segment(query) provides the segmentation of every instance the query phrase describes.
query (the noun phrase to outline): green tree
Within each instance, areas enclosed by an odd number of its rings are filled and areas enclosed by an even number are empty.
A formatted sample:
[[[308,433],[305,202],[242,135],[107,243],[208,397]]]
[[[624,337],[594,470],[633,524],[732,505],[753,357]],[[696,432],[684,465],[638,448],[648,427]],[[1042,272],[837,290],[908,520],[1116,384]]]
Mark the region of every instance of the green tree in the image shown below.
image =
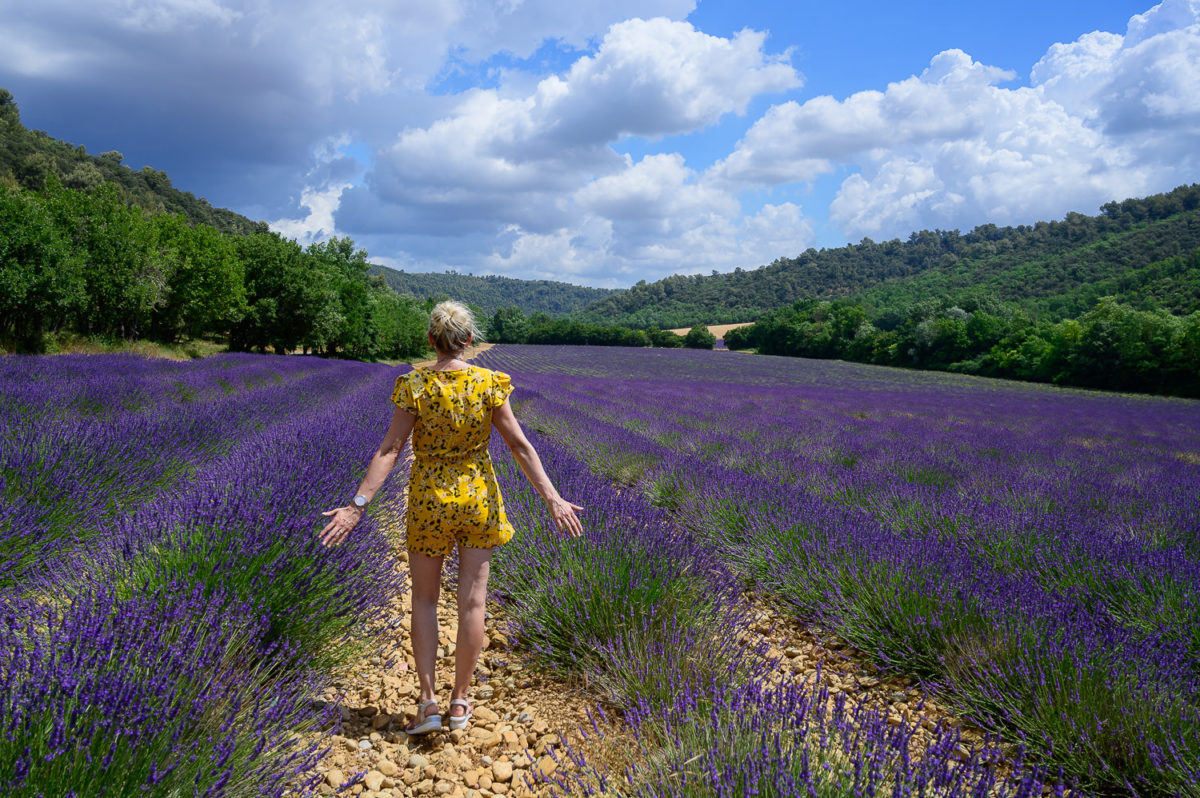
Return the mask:
[[[708,329],[705,325],[696,324],[690,329],[684,338],[684,346],[689,348],[698,349],[713,349],[716,342],[716,337]]]
[[[529,323],[522,311],[515,305],[498,309],[491,317],[488,332],[488,339],[495,343],[524,343],[529,335]]]
[[[87,294],[82,259],[65,238],[39,196],[11,187],[0,186],[0,322],[0,329],[23,351],[37,352],[42,349],[43,333],[64,328],[87,304]]]
[[[242,318],[246,310],[245,275],[231,239],[207,225],[190,226],[181,214],[160,214],[150,218],[159,252],[173,264],[166,299],[156,314],[155,329],[160,336],[170,340],[186,337],[196,338],[206,335],[227,335],[231,326]]]

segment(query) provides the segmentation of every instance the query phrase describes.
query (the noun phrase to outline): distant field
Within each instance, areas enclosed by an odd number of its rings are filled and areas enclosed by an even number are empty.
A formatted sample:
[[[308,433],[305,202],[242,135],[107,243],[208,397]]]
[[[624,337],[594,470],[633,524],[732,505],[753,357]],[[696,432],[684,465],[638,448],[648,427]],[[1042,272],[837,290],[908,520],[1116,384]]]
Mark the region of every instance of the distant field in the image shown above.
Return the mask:
[[[719,339],[723,338],[726,333],[730,330],[750,325],[752,323],[749,322],[745,323],[710,325],[707,326],[708,331]],[[681,335],[686,335],[690,329],[689,327],[673,328],[671,332]]]

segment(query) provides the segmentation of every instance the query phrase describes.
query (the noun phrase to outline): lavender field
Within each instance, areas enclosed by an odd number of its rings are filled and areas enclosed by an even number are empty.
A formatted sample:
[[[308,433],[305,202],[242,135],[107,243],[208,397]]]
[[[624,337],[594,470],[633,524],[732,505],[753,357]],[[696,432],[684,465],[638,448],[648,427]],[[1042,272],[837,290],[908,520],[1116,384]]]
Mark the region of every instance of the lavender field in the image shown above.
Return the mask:
[[[113,355],[0,359],[0,607],[0,793],[7,795],[266,795],[305,792],[317,783],[311,771],[321,747],[305,735],[331,718],[312,703],[331,668],[357,654],[352,633],[404,585],[384,533],[368,520],[348,545],[330,552],[318,546],[313,530],[320,511],[339,503],[358,478],[387,423],[386,401],[396,370],[323,360],[226,355],[186,364]],[[384,505],[402,497],[403,474],[390,481]]]
[[[496,556],[493,584],[525,657],[558,675],[577,675],[591,699],[622,715],[624,765],[603,767],[578,752],[557,777],[558,791],[647,795],[1036,795],[1063,782],[1084,794],[1196,795],[1200,777],[1199,602],[1200,403],[1085,393],[852,365],[713,352],[501,346],[476,361],[514,374],[514,405],[562,494],[586,506],[584,540],[562,540],[497,438],[494,454],[517,537]],[[405,584],[387,519],[400,512],[406,475],[399,468],[347,545],[329,551],[316,544],[320,511],[345,501],[388,423],[395,368],[306,358],[224,355],[184,364],[117,356],[0,359],[0,687],[0,793],[7,795],[302,795],[315,791],[322,734],[337,709],[315,701],[335,671],[362,651],[356,630],[373,620]],[[750,618],[747,586],[779,614],[832,630],[893,672],[919,676],[934,695],[997,736],[966,751],[958,729],[894,722],[814,683],[779,676],[768,656],[741,643]]]
[[[732,584],[750,584],[784,614],[823,624],[897,672],[915,674],[966,717],[1022,749],[1050,775],[1090,794],[1197,795],[1200,769],[1200,403],[1086,392],[845,364],[709,352],[604,350],[564,347],[498,347],[482,355],[481,363],[513,373],[518,415],[568,457],[583,459],[602,482],[624,486],[626,524],[605,531],[634,552],[617,574],[566,562],[559,605],[526,607],[530,638],[553,658],[564,626],[613,632],[595,646],[608,652],[592,665],[625,703],[643,706],[648,672],[673,673],[664,660],[681,659],[678,676],[695,693],[713,692],[695,663],[737,663],[736,652],[709,651],[720,606],[733,606]],[[696,738],[728,740],[767,728],[779,735],[777,696],[735,697],[727,688],[706,704],[738,707]],[[808,772],[767,737],[759,737],[760,763],[749,766],[763,785]],[[595,620],[610,602],[644,601],[638,622],[664,628],[631,631],[618,619]],[[706,783],[722,786],[731,756],[681,746],[676,765],[698,756],[714,769]],[[621,596],[583,603],[572,593],[585,574]],[[535,573],[548,555],[514,552],[523,573]],[[604,505],[586,517],[589,525],[615,514]]]

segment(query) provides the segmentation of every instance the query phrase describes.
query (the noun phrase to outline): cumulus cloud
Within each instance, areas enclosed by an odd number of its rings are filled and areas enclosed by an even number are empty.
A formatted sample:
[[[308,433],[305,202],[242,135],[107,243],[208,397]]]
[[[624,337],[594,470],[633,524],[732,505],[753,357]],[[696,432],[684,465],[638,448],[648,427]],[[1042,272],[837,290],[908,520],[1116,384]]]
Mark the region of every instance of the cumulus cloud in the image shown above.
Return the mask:
[[[0,72],[26,112],[39,111],[40,126],[77,143],[82,139],[125,152],[129,160],[167,170],[176,182],[217,202],[274,215],[304,186],[304,165],[313,144],[337,129],[351,129],[372,137],[408,126],[426,126],[444,104],[423,90],[451,62],[481,62],[501,52],[528,56],[549,40],[582,47],[613,25],[638,12],[680,19],[694,8],[694,0],[620,0],[584,0],[566,4],[549,0],[349,0],[336,4],[302,0],[98,0],[40,0],[36,3],[0,3],[0,25],[9,44],[0,48]]]
[[[459,235],[491,229],[497,237],[488,251],[474,253],[481,268],[532,269],[535,258],[544,257],[558,269],[596,281],[634,268],[651,269],[653,278],[690,265],[687,241],[708,224],[725,231],[721,266],[734,266],[740,206],[734,194],[698,180],[679,154],[652,155],[635,164],[610,146],[624,136],[655,137],[701,130],[729,114],[742,114],[753,96],[798,86],[800,78],[784,58],[766,55],[764,33],[746,30],[730,38],[711,37],[684,23],[661,18],[628,20],[610,27],[592,55],[579,58],[564,74],[545,77],[528,93],[512,96],[503,89],[467,91],[451,113],[429,125],[404,130],[392,145],[379,153],[376,166],[363,185],[344,194],[336,219],[343,229],[361,232]]]
[[[923,73],[888,85],[884,91],[864,91],[840,100],[828,96],[774,106],[751,126],[732,154],[712,167],[710,179],[729,185],[773,185],[812,181],[840,167],[857,172],[845,179],[830,209],[830,218],[852,239],[863,235],[891,237],[922,227],[963,228],[984,222],[1017,223],[1059,217],[1069,210],[1091,211],[1107,200],[1168,189],[1197,171],[1200,127],[1200,0],[1169,0],[1131,19],[1125,35],[1092,31],[1073,42],[1053,45],[1033,68],[1030,86],[1006,88],[1016,73],[979,63],[957,49],[937,54]]]

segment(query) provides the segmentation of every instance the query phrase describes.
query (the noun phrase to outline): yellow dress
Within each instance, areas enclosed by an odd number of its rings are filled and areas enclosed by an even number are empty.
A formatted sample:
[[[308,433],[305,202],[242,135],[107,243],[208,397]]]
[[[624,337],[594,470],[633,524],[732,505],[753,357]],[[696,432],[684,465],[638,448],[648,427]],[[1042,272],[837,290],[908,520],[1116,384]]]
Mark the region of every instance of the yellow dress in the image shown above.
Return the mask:
[[[417,418],[412,434],[414,461],[411,467],[407,511],[407,549],[431,556],[450,554],[456,543],[473,548],[490,548],[510,541],[514,529],[508,521],[488,450],[493,409],[502,405],[513,390],[508,374],[470,365],[464,369],[440,371],[419,368],[397,378],[391,401]]]

